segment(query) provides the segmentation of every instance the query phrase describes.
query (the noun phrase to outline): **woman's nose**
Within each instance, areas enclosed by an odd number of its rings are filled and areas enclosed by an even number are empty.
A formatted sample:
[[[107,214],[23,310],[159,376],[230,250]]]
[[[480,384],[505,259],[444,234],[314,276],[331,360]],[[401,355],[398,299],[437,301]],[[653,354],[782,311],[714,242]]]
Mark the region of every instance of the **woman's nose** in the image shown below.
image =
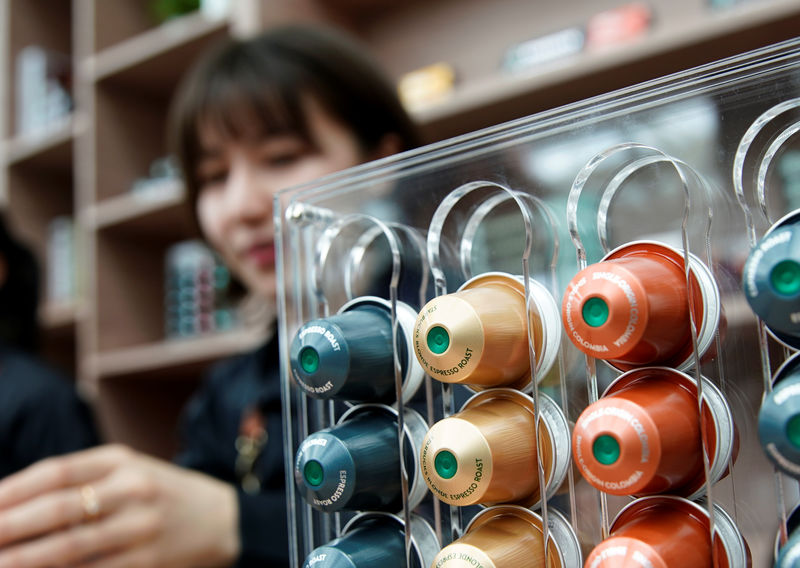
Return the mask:
[[[257,174],[256,169],[246,163],[234,165],[230,170],[225,190],[226,196],[226,206],[230,214],[242,220],[254,222],[263,222],[265,218],[272,218],[272,195],[268,187],[263,187],[264,182]]]

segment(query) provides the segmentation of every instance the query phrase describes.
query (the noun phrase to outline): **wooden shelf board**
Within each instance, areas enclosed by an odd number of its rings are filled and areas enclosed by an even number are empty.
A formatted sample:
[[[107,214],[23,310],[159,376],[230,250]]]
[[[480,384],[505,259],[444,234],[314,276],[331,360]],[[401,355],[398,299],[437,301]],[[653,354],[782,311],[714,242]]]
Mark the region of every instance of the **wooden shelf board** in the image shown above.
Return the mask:
[[[184,211],[185,192],[182,182],[175,180],[164,181],[160,189],[161,195],[154,197],[150,195],[141,195],[133,192],[106,199],[88,208],[87,217],[89,224],[96,230],[106,230],[115,229],[139,232],[155,227],[157,233],[166,229],[174,228],[175,221]],[[173,219],[173,223],[168,223],[169,219]]]
[[[56,331],[74,326],[79,318],[79,308],[76,302],[71,302],[65,301],[63,302],[46,302],[40,307],[39,314],[40,323],[45,330],[52,330]]]
[[[256,347],[263,342],[265,337],[263,333],[252,329],[242,329],[233,331],[194,338],[165,340],[156,343],[120,349],[94,355],[94,368],[97,377],[101,380],[116,376],[142,375],[191,365],[206,364],[220,358],[247,351]]]
[[[504,73],[500,70],[494,75],[455,87],[450,95],[436,102],[410,110],[415,121],[425,129],[435,130],[441,125],[450,125],[474,113],[493,107],[499,107],[511,101],[535,101],[537,93],[564,85],[575,84],[583,78],[601,76],[604,72],[611,76],[620,74],[620,70],[634,65],[641,66],[702,44],[725,39],[758,27],[763,27],[789,19],[800,19],[800,4],[795,0],[766,0],[746,4],[710,13],[708,17],[686,22],[680,30],[656,28],[648,35],[634,42],[592,52],[583,52],[562,60],[541,65],[530,72]],[[682,63],[677,56],[674,60],[675,70],[697,66],[698,62]],[[601,87],[596,95],[624,85],[612,85],[611,88]],[[666,74],[657,68],[653,68],[654,77]],[[577,99],[588,98],[586,93],[577,93]],[[445,127],[445,136],[453,134]],[[528,114],[544,108],[533,108]],[[749,46],[736,52],[753,48]]]
[[[176,77],[189,61],[189,57],[195,54],[210,41],[226,34],[230,23],[228,19],[210,19],[198,11],[175,19],[104,50],[85,59],[82,66],[88,78],[98,81],[128,74],[135,75],[129,79],[142,81],[143,85],[161,80],[166,76]],[[181,64],[180,58],[187,59]]]
[[[72,166],[73,144],[76,131],[76,122],[73,117],[69,116],[48,131],[38,135],[18,136],[7,141],[4,159],[6,167],[19,166],[31,166],[39,168],[50,168],[62,170],[69,170]]]

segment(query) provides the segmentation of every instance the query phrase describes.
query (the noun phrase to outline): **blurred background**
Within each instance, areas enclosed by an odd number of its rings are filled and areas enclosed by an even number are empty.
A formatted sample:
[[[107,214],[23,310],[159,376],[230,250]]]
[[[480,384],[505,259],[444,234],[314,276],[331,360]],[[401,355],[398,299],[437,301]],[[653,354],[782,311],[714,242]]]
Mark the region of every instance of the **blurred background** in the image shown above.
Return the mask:
[[[207,47],[226,36],[246,36],[287,21],[315,21],[341,27],[358,37],[384,65],[429,143],[562,105],[793,37],[800,28],[800,3],[796,0],[655,0],[628,3],[615,0],[227,0],[0,0],[0,203],[15,233],[32,247],[42,267],[40,317],[44,357],[67,374],[92,403],[106,441],[120,441],[163,457],[173,454],[177,412],[202,377],[202,369],[215,359],[259,345],[261,334],[236,309],[226,268],[199,242],[185,213],[183,188],[165,148],[164,129],[168,103],[183,70]]]

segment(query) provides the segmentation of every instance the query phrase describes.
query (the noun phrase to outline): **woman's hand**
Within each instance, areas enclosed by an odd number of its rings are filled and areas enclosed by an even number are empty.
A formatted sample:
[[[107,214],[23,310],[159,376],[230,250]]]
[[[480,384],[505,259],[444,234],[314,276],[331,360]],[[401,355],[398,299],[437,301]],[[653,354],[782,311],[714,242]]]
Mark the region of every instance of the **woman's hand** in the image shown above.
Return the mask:
[[[0,482],[0,568],[28,568],[58,566],[172,568],[226,566],[232,564],[239,555],[238,506],[234,487],[213,478],[144,455],[121,446],[104,446],[70,455],[44,460]]]

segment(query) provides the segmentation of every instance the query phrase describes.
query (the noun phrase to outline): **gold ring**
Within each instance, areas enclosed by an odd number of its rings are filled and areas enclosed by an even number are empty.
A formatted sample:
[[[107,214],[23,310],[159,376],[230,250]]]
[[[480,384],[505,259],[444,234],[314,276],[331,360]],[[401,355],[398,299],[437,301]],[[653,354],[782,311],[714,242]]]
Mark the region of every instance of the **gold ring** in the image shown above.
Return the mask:
[[[101,512],[101,507],[100,502],[94,489],[91,485],[87,484],[80,488],[80,495],[84,521],[92,521],[99,517]]]

